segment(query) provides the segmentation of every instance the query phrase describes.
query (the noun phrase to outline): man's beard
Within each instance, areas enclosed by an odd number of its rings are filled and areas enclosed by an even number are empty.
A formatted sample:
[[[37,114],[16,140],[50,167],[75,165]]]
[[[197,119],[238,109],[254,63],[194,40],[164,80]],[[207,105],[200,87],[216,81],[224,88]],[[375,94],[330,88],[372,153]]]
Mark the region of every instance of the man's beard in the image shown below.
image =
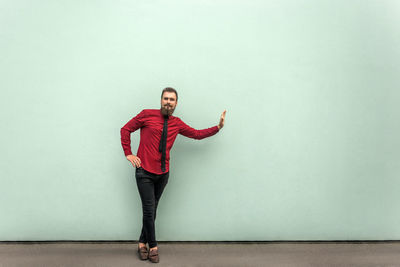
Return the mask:
[[[161,106],[161,111],[163,115],[167,115],[169,116],[173,114],[174,110],[175,109],[171,107],[173,106],[169,106],[169,107],[168,109],[168,105],[164,106]]]

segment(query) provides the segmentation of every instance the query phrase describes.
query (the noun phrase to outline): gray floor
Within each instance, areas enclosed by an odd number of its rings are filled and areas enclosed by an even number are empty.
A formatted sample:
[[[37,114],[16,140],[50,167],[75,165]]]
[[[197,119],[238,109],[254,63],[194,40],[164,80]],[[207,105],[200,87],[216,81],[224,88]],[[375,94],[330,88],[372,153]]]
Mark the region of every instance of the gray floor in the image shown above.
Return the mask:
[[[124,266],[211,266],[316,266],[400,266],[400,242],[336,243],[305,243],[301,242],[295,243],[290,242],[252,243],[179,243],[159,242],[160,263],[155,265],[148,261],[140,261],[137,255],[137,243],[83,243],[66,242],[62,243],[0,243],[0,267],[27,266],[31,267],[42,266],[111,266],[115,267]]]

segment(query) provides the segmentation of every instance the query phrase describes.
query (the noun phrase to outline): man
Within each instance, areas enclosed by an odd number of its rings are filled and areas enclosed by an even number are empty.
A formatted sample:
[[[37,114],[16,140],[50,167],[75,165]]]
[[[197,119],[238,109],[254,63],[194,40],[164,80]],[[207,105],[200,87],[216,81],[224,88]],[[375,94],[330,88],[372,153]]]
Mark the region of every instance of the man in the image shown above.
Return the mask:
[[[187,125],[179,118],[172,115],[178,103],[178,95],[175,89],[168,87],[162,91],[161,98],[161,109],[146,109],[142,111],[121,128],[121,143],[126,157],[136,169],[136,180],[139,193],[142,201],[143,217],[143,224],[141,234],[139,239],[138,252],[141,259],[144,260],[148,259],[152,262],[159,262],[159,258],[157,244],[155,236],[155,226],[156,212],[159,200],[168,181],[169,173],[169,167],[170,151],[178,134],[181,134],[187,137],[197,139],[202,139],[216,134],[224,125],[226,110],[222,113],[219,124],[213,127],[201,130],[194,129]],[[132,155],[130,143],[131,143],[130,134],[140,128],[140,144],[136,155]],[[149,244],[150,252],[149,252],[145,243]]]

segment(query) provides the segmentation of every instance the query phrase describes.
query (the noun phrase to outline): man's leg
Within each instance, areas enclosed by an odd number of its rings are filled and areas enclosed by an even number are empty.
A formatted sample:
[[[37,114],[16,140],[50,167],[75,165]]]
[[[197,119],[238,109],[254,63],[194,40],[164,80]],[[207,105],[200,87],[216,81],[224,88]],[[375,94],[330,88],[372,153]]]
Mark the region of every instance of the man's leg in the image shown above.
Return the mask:
[[[154,183],[152,177],[144,172],[142,169],[136,169],[136,178],[138,189],[141,199],[142,203],[143,217],[143,224],[141,236],[139,240],[140,243],[144,243],[148,242],[150,247],[153,247],[157,245],[155,238],[155,227],[154,222],[155,204]]]
[[[144,247],[146,245],[147,241],[144,228],[144,225],[142,225],[142,229],[141,234],[139,240],[139,247]]]
[[[154,221],[156,220],[156,216],[159,199],[160,199],[164,189],[168,182],[169,173],[168,173],[161,176],[154,185],[155,202]],[[142,243],[147,244],[144,226],[143,224],[139,242]]]
[[[155,197],[155,204],[154,217],[154,221],[156,218],[156,216],[158,204],[162,194],[165,187],[168,182],[169,173],[166,173],[166,174],[158,176],[154,186],[155,190],[154,189]],[[154,250],[158,250],[158,247],[149,245],[150,249],[150,252]]]

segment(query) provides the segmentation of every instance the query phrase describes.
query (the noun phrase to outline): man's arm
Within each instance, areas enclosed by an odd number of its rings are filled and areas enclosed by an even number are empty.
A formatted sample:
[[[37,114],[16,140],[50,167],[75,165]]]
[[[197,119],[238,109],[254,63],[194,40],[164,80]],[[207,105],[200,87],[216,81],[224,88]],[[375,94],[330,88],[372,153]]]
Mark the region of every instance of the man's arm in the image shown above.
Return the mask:
[[[130,137],[131,133],[143,126],[144,118],[145,114],[144,109],[143,111],[133,118],[121,128],[120,132],[121,136],[121,144],[125,155],[128,161],[130,161],[134,167],[140,167],[140,160],[137,156],[133,155],[132,156],[131,147],[131,139]]]
[[[215,135],[224,125],[225,115],[226,111],[224,111],[221,116],[219,125],[205,129],[199,130],[197,130],[189,126],[182,121],[181,122],[181,127],[179,133],[187,137],[200,140],[201,139]]]

